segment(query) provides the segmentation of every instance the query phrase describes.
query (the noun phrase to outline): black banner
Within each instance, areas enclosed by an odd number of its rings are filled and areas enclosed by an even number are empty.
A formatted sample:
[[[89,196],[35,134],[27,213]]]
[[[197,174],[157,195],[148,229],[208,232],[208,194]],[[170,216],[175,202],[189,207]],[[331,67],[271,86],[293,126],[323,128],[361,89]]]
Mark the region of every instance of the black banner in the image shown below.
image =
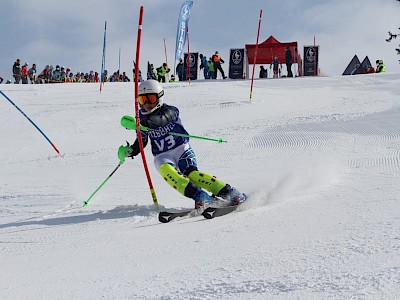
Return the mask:
[[[318,76],[318,71],[319,65],[318,67],[319,51],[319,46],[304,46],[304,71],[303,76]]]
[[[198,72],[198,52],[196,53],[190,53],[190,60],[189,64],[190,70],[189,76],[186,76],[186,74],[188,66],[188,54],[186,53],[184,53],[184,74],[183,78],[186,80],[190,79],[191,80],[197,80]]]
[[[234,79],[243,79],[244,69],[244,49],[231,49],[230,51],[229,72],[229,78]]]

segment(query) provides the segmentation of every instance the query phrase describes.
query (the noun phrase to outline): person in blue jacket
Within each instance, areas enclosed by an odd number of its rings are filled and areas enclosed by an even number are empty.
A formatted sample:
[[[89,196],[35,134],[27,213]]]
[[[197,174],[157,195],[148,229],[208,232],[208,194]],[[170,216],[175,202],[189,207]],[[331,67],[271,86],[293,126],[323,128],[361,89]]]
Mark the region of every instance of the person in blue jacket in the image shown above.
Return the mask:
[[[201,63],[200,64],[200,70],[204,69],[203,70],[204,74],[204,78],[206,79],[210,79],[209,74],[209,69],[208,62],[206,56],[202,56],[204,55],[202,54],[199,55]]]
[[[205,191],[207,191],[216,196],[229,201],[232,205],[236,205],[245,200],[247,196],[236,190],[236,189],[213,176],[198,170],[196,156],[189,142],[188,134],[180,118],[178,108],[164,103],[164,90],[158,81],[154,80],[143,81],[139,86],[140,124],[148,128],[146,131],[142,130],[141,133],[144,147],[150,142],[156,168],[169,185],[185,196],[194,200],[196,209],[204,209],[205,204],[217,201],[214,197]],[[121,164],[125,162],[126,157],[132,158],[140,153],[139,142],[137,138],[132,145],[125,146],[121,145],[118,150],[118,157]],[[186,135],[184,136],[167,134],[171,132]]]

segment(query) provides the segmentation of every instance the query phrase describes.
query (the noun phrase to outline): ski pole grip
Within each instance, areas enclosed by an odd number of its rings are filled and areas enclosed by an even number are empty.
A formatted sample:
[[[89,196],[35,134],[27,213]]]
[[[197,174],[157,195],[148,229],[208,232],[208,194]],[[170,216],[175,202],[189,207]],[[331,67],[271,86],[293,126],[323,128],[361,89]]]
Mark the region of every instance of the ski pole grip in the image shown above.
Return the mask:
[[[124,116],[123,116],[120,122],[121,126],[129,130],[136,130],[136,118],[132,116],[126,115]],[[140,125],[140,129],[143,131],[147,131],[148,129],[147,127]]]

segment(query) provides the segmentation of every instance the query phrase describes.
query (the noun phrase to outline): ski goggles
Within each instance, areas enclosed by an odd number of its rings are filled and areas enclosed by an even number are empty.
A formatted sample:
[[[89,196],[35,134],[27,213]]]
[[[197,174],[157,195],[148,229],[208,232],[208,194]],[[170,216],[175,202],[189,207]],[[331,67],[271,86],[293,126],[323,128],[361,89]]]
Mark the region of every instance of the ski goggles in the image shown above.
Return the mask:
[[[160,97],[163,96],[163,91],[158,94],[155,93],[151,94],[139,95],[138,100],[139,104],[142,105],[149,103],[150,104],[154,104],[158,103]]]

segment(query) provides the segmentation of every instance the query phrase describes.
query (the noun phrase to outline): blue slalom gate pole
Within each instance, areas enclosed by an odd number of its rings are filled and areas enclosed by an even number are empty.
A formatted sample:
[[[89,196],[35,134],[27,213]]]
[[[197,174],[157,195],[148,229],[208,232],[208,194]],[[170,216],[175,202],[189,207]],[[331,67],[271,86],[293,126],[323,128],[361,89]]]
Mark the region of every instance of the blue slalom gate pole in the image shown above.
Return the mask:
[[[100,94],[102,90],[102,85],[104,84],[103,79],[103,74],[105,70],[105,62],[106,44],[106,35],[107,25],[107,21],[105,21],[104,30],[103,48],[102,58],[102,62],[100,78]]]
[[[52,142],[37,125],[21,110],[11,99],[0,90],[0,92],[15,108],[21,113],[22,113],[25,117],[43,136],[50,144],[57,153],[61,156],[61,154],[59,150],[57,148]]]

